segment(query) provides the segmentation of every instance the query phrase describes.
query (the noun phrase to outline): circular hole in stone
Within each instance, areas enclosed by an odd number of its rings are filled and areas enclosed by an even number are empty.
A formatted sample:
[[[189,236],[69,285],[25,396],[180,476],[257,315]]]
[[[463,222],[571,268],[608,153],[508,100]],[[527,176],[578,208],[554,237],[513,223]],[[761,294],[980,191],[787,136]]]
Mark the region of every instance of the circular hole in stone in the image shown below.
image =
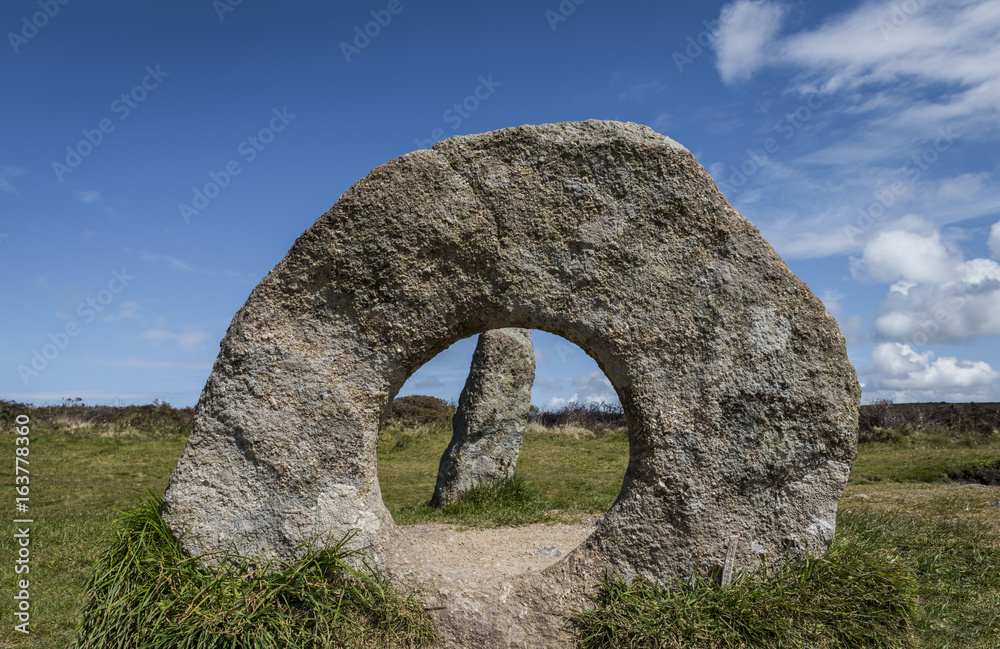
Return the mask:
[[[477,390],[469,376],[479,335],[460,340],[420,368],[405,382],[388,412],[379,434],[377,469],[383,500],[395,521],[420,554],[444,570],[478,580],[540,571],[560,560],[587,538],[620,492],[629,456],[626,422],[613,387],[595,361],[579,347],[554,334],[531,329],[528,351],[534,358],[534,375],[530,390],[530,408],[516,460],[516,478],[499,491],[447,505],[442,508],[432,506],[444,454],[454,434],[454,414],[468,380],[470,395]],[[496,365],[496,356],[480,351],[479,365],[505,393],[517,390],[520,369]],[[476,439],[476,417],[466,417],[467,443],[461,458],[475,457],[475,462],[465,462],[462,469],[495,459],[482,438]],[[471,397],[465,408],[477,407]],[[509,474],[497,468],[493,475]],[[465,492],[467,481],[456,491]],[[480,527],[498,522],[500,527]]]

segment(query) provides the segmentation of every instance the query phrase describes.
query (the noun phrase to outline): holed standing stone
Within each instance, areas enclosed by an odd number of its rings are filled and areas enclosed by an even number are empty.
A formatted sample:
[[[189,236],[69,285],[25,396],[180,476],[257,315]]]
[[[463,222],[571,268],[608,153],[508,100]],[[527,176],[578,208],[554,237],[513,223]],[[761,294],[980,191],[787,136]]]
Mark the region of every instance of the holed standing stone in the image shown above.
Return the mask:
[[[431,610],[444,647],[571,647],[566,615],[589,605],[606,571],[658,580],[750,569],[791,556],[824,554],[832,541],[838,502],[856,455],[860,387],[836,321],[747,219],[734,210],[693,155],[678,143],[642,125],[593,120],[512,128],[448,139],[383,164],[355,184],[295,242],[284,259],[258,284],[231,323],[198,404],[194,427],[164,495],[163,518],[189,555],[227,551],[285,557],[319,536],[318,548],[353,533],[351,542],[400,587],[417,592]],[[616,390],[628,421],[629,463],[617,499],[588,539],[547,570],[483,584],[447,575],[413,550],[383,503],[377,475],[378,429],[391,400],[414,371],[459,339],[507,326],[543,330],[564,337],[592,356]]]
[[[463,493],[476,486],[494,484],[514,474],[530,409],[530,399],[535,367],[534,355],[529,330],[508,328],[489,331],[480,335],[472,360],[470,371],[453,418],[453,436],[441,460],[432,504],[438,507],[454,502]]]

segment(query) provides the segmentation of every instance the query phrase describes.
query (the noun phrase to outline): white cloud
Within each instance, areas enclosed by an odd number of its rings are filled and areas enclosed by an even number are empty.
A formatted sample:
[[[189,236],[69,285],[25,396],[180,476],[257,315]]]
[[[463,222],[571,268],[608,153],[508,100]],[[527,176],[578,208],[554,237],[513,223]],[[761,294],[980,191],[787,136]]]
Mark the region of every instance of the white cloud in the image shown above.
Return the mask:
[[[723,7],[720,19],[720,30],[713,44],[717,56],[716,65],[722,79],[727,84],[750,78],[765,62],[768,55],[769,47],[781,25],[784,9],[781,5],[767,0],[739,0]]]
[[[577,391],[577,400],[584,404],[599,403],[617,403],[617,396],[610,382],[600,370],[595,370],[585,375],[574,377],[572,381]]]
[[[994,259],[1000,260],[1000,220],[992,226],[988,241],[988,245],[992,253]]]
[[[558,382],[536,377],[532,386],[532,390],[543,393],[563,392],[564,387]]]
[[[865,1],[842,13],[822,16],[816,27],[778,32],[748,56],[746,65],[734,60],[732,69],[719,67],[724,81],[737,70],[752,71],[768,66],[790,72],[786,96],[801,103],[797,110],[786,105],[758,128],[766,130],[789,125],[788,115],[796,114],[801,127],[793,129],[788,140],[771,130],[783,148],[745,182],[730,182],[742,161],[730,159],[727,174],[710,165],[725,194],[786,257],[821,257],[857,251],[899,213],[918,211],[938,226],[1000,212],[1000,186],[986,169],[953,168],[964,160],[979,160],[979,149],[1000,135],[1000,38],[1000,3],[990,0],[944,0],[907,3],[906,10],[898,0]]]
[[[851,317],[844,321],[839,323],[840,329],[845,338],[846,344],[849,347],[863,344],[868,341],[866,326],[864,319],[857,315]]]
[[[82,204],[99,204],[103,202],[101,191],[92,190],[88,191],[77,191],[73,193],[77,201]]]
[[[972,388],[993,384],[1000,378],[1000,374],[987,363],[979,361],[960,361],[953,357],[934,358],[934,352],[917,353],[910,346],[897,343],[882,343],[872,350],[873,374],[868,377],[868,384],[872,389],[889,390],[913,390],[939,393]]]
[[[209,337],[207,332],[200,328],[188,328],[180,332],[173,332],[161,327],[155,327],[145,331],[139,335],[139,339],[148,342],[154,346],[159,346],[167,342],[173,342],[181,349],[185,351],[192,351],[200,347]]]
[[[23,174],[25,170],[20,167],[8,166],[0,167],[0,191],[11,193],[18,193],[17,190],[9,180],[11,178],[19,176]]]
[[[940,233],[936,232],[929,237],[903,230],[893,230],[879,233],[865,246],[862,257],[853,264],[855,275],[864,274],[879,282],[893,282],[900,279],[917,283],[921,282],[942,283],[951,279],[954,275],[956,265],[954,252],[942,241]]]
[[[574,394],[568,398],[552,397],[542,406],[542,410],[557,411],[570,404],[579,404],[586,405],[606,403],[611,404],[619,403],[618,398],[610,382],[600,370],[596,370],[587,374],[575,377],[572,380],[575,390]]]
[[[157,361],[135,357],[129,357],[124,359],[115,359],[91,358],[84,361],[88,364],[116,367],[141,368],[152,369],[177,369],[207,371],[211,370],[213,362],[189,362],[167,361]]]
[[[138,320],[140,322],[144,320],[140,313],[142,308],[140,303],[133,301],[126,301],[120,305],[120,307],[116,313],[107,313],[102,320],[105,322],[117,322],[128,319]]]
[[[561,410],[571,403],[576,403],[579,401],[576,394],[575,394],[568,398],[551,397],[541,408],[542,411],[556,412]]]
[[[956,200],[964,200],[971,196],[981,193],[986,187],[990,177],[990,173],[985,172],[967,173],[950,178],[944,179],[937,188],[939,194],[941,198],[949,201]]]
[[[881,233],[866,245],[862,258],[853,260],[853,270],[881,282],[892,282],[874,323],[874,331],[881,340],[923,345],[933,342],[967,342],[977,337],[1000,334],[1000,264],[991,259],[979,258],[966,260],[955,246],[943,240],[938,231],[928,236],[899,230]]]
[[[840,301],[843,299],[844,295],[836,291],[827,289],[820,298],[829,313],[835,316],[840,314],[842,307]]]
[[[432,389],[444,387],[445,383],[435,376],[427,376],[415,382],[411,387],[415,389]]]
[[[194,268],[182,261],[169,255],[160,253],[151,253],[140,250],[138,253],[139,259],[144,262],[153,263],[164,262],[170,269],[186,272],[193,272]]]
[[[992,0],[942,0],[932,3],[915,3],[915,11],[901,11],[901,4],[890,0],[864,4],[852,11],[830,19],[816,29],[790,36],[783,42],[778,62],[798,65],[813,75],[810,85],[828,91],[855,91],[854,106],[860,110],[893,109],[895,125],[937,127],[946,122],[969,121],[995,128],[994,112],[1000,100],[1000,41],[995,37],[1000,25],[1000,6]],[[917,95],[915,91],[941,85],[951,86],[952,92]]]

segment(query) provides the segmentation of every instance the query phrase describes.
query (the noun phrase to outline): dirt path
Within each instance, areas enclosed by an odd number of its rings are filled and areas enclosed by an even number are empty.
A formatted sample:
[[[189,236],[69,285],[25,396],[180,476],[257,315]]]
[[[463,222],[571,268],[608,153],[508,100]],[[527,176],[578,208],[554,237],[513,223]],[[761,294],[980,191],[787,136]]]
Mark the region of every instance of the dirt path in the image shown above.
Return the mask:
[[[521,527],[458,531],[454,525],[428,524],[405,526],[399,528],[425,558],[440,566],[443,573],[480,580],[501,576],[510,576],[532,571],[539,571],[557,562],[560,557],[547,557],[540,553],[539,549],[554,547],[564,556],[593,532],[598,515],[584,515],[577,524],[535,524]]]

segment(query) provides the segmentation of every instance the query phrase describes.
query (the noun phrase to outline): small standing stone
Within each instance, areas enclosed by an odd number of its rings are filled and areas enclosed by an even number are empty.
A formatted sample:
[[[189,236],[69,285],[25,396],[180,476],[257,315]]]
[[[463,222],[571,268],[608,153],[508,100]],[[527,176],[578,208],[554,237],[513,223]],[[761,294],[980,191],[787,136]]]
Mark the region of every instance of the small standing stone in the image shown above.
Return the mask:
[[[481,334],[473,357],[469,375],[460,397],[459,405],[453,420],[453,437],[441,459],[432,505],[439,507],[454,502],[464,492],[478,485],[493,484],[514,474],[530,409],[530,397],[535,367],[533,349],[529,330],[508,328],[489,331]]]

